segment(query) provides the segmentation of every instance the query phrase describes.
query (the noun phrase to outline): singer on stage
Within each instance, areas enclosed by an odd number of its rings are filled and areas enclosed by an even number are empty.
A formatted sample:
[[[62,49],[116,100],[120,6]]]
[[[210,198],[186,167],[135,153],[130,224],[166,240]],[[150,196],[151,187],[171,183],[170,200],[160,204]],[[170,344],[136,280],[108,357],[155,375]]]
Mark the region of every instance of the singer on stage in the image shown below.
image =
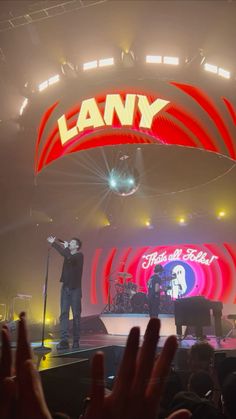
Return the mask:
[[[72,238],[69,242],[56,239],[56,237],[50,236],[47,240],[52,246],[55,249],[64,257],[64,260],[60,282],[62,282],[61,293],[61,302],[60,307],[61,311],[60,316],[60,325],[61,339],[56,349],[69,349],[69,316],[70,308],[71,306],[73,317],[73,349],[79,348],[80,330],[81,304],[82,291],[81,287],[81,283],[83,268],[83,264],[84,258],[83,253],[79,251],[82,244],[78,238]]]
[[[159,264],[154,267],[154,273],[150,278],[148,281],[148,297],[149,313],[150,317],[158,317],[159,312],[160,300],[160,291],[162,279],[162,275],[164,271],[164,268]]]

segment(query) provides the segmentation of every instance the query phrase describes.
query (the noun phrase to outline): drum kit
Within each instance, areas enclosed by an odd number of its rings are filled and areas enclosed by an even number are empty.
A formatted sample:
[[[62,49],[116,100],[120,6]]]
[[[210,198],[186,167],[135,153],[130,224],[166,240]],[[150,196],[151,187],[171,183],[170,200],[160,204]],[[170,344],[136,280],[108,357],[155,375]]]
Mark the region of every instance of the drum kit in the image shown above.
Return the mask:
[[[110,308],[110,312],[115,313],[148,313],[149,311],[148,301],[147,294],[143,292],[142,288],[138,288],[137,284],[131,280],[133,277],[131,273],[125,272],[118,272],[118,277],[114,280],[115,284],[115,294],[111,301]],[[160,309],[160,313],[165,313],[170,314],[174,312],[174,303],[171,297],[168,293],[171,289],[171,285],[167,282],[163,281],[161,289]]]
[[[116,294],[112,300],[111,311],[115,313],[148,313],[148,303],[146,294],[143,292],[139,292],[136,282],[130,281],[133,277],[131,273],[125,272],[118,272],[118,278],[115,282],[115,290]]]

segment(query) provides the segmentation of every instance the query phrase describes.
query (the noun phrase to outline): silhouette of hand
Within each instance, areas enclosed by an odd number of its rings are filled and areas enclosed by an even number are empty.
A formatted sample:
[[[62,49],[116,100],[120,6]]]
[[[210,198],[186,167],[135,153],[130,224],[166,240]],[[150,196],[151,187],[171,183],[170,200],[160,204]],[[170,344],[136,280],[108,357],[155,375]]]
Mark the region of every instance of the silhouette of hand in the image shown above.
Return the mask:
[[[161,397],[165,384],[165,380],[169,372],[171,364],[177,348],[177,341],[174,336],[170,336],[166,341],[163,349],[159,357],[155,359],[156,346],[159,338],[160,322],[157,318],[152,318],[149,322],[146,331],[142,347],[139,352],[139,327],[132,328],[129,334],[124,355],[114,387],[110,395],[105,396],[104,385],[104,361],[102,353],[98,353],[94,356],[92,364],[92,378],[91,401],[84,416],[84,419],[156,419]],[[168,419],[188,419],[192,413],[186,410],[182,410],[173,413]]]
[[[13,370],[12,367],[12,357],[10,345],[9,331],[5,325],[2,329],[2,353],[0,365],[0,415],[1,419],[52,419],[46,404],[39,375],[33,363],[31,351],[27,336],[27,331],[25,318],[25,314],[21,312],[18,324],[18,334],[16,355],[15,368],[16,377],[12,377]]]
[[[55,242],[56,238],[56,237],[53,236],[49,236],[47,239],[47,241],[51,244]]]

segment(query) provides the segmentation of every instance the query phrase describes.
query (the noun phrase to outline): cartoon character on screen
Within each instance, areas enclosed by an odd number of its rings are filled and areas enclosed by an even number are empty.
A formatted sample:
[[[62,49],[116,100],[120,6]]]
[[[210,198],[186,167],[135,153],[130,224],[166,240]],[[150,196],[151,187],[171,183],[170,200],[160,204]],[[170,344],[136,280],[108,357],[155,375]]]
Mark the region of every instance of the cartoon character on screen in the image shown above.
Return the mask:
[[[173,276],[172,283],[172,289],[167,293],[170,294],[173,299],[181,298],[185,293],[187,289],[187,285],[185,277],[185,268],[181,265],[176,265],[172,270],[172,278]]]

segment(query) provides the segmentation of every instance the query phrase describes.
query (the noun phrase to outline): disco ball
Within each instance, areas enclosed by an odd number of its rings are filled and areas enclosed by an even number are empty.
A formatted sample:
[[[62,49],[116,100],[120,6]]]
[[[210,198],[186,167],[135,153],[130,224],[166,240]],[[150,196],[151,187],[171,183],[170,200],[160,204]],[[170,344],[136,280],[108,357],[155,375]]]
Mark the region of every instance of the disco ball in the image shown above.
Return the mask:
[[[138,172],[135,168],[131,168],[127,167],[127,163],[124,167],[114,168],[111,170],[108,181],[110,189],[116,194],[122,196],[129,196],[133,194],[138,190],[139,184],[139,176]]]

